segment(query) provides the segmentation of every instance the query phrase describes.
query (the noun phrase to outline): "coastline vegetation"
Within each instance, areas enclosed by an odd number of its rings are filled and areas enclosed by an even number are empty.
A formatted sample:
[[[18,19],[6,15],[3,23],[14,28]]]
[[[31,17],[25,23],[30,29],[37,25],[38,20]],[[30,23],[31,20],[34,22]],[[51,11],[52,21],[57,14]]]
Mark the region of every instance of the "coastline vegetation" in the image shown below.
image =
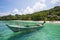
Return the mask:
[[[48,10],[43,10],[43,11],[36,12],[31,14],[26,14],[26,15],[18,15],[17,13],[16,15],[12,15],[11,14],[6,16],[0,16],[0,20],[34,20],[34,21],[40,21],[40,20],[44,20],[45,19],[51,21],[51,20],[60,20],[60,6],[57,6]],[[47,19],[46,18],[47,18]]]

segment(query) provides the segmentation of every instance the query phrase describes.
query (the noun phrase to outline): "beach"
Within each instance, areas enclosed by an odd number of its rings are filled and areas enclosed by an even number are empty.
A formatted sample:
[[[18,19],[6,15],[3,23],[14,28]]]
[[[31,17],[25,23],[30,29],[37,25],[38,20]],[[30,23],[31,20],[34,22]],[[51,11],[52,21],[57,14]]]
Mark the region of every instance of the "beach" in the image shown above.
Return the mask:
[[[46,21],[46,23],[60,23],[60,21]],[[43,23],[45,21],[29,21],[23,20],[23,22],[38,22]]]

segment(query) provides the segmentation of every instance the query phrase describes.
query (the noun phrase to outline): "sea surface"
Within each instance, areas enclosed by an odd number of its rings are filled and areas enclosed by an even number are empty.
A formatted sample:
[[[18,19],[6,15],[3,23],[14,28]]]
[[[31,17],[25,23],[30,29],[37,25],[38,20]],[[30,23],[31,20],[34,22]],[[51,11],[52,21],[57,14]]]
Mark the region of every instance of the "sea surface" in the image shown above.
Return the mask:
[[[60,40],[60,24],[49,23],[45,23],[43,27],[44,28],[39,28],[41,29],[33,32],[26,33],[20,32],[14,32],[7,27],[6,24],[10,24],[14,25],[12,24],[21,25],[19,24],[24,25],[32,25],[40,23],[41,22],[36,22],[38,21],[34,22],[25,21],[13,20],[7,21],[9,20],[5,21],[0,21],[0,40]]]

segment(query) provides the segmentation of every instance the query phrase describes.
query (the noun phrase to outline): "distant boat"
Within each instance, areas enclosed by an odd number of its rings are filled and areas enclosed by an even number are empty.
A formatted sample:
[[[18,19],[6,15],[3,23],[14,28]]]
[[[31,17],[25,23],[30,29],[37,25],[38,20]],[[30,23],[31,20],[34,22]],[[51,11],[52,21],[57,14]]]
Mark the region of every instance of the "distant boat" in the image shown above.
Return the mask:
[[[6,26],[7,26],[14,32],[25,31],[34,31],[39,29],[43,27],[43,24],[39,24],[34,26],[25,25],[27,26],[16,25],[12,25],[6,24]]]

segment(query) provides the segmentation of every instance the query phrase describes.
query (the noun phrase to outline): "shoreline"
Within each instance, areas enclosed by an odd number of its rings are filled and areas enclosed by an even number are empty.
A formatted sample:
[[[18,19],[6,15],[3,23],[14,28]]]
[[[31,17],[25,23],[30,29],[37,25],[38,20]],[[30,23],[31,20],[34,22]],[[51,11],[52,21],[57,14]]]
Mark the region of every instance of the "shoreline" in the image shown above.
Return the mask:
[[[27,20],[23,20],[21,21],[28,22],[38,22],[43,23],[45,21],[37,21]],[[46,21],[46,23],[60,23],[60,21]]]
[[[45,21],[39,21],[27,20],[0,20],[1,21],[18,21],[29,22],[38,22],[43,23]],[[46,23],[60,23],[60,21],[46,21]]]
[[[60,21],[46,21],[46,23],[60,23]],[[38,21],[43,23],[45,21]]]

